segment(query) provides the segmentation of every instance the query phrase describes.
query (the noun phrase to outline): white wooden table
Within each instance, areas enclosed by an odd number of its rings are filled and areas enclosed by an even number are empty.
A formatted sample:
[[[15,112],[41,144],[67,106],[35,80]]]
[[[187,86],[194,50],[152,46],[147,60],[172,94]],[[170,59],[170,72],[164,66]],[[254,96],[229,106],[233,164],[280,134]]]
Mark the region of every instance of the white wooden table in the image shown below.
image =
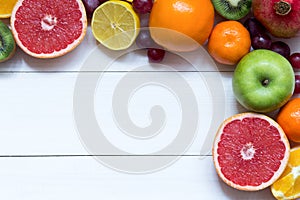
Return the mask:
[[[156,65],[148,63],[146,52],[141,50],[133,52],[129,52],[115,60],[113,65],[103,70],[100,63],[90,62],[91,68],[81,68],[94,51],[107,51],[98,46],[89,28],[87,34],[81,45],[70,53],[57,59],[43,60],[32,58],[18,49],[15,56],[9,61],[0,64],[0,199],[10,200],[73,199],[71,200],[92,199],[118,200],[123,199],[181,199],[273,199],[269,189],[257,192],[243,192],[232,189],[219,180],[215,171],[210,153],[212,133],[217,127],[218,121],[214,122],[215,116],[217,120],[224,119],[236,113],[246,111],[235,101],[231,87],[231,77],[235,67],[218,65],[217,68],[203,66],[203,70],[199,72],[178,55],[167,54],[164,63]],[[125,169],[129,158],[139,169],[139,163],[135,159],[141,157],[133,154],[148,154],[158,151],[173,141],[180,126],[181,120],[192,120],[193,116],[187,119],[180,119],[182,106],[174,93],[170,92],[166,86],[155,83],[142,87],[133,94],[129,102],[128,110],[130,118],[136,125],[142,127],[151,124],[150,111],[154,105],[161,105],[166,114],[166,121],[161,132],[154,137],[141,139],[131,137],[121,132],[113,116],[112,99],[118,83],[124,76],[133,75],[137,78],[148,77],[149,73],[153,77],[163,77],[171,83],[176,83],[178,73],[192,89],[198,106],[199,118],[199,124],[194,134],[195,138],[181,157],[174,152],[152,156],[144,156],[147,162],[161,159],[165,157],[178,158],[175,162],[152,171],[150,166],[148,172],[141,171],[137,175]],[[85,133],[79,133],[74,118],[78,104],[74,105],[74,94],[77,78],[81,75],[86,76],[86,80],[102,74],[101,82],[96,89],[94,105],[96,119],[103,128],[103,132],[110,142],[119,148],[131,153],[118,155],[108,151],[97,152],[98,159],[93,157],[82,137]],[[293,52],[300,51],[300,41],[298,37],[287,41],[290,45]],[[98,160],[117,159],[122,161],[114,168]],[[218,80],[224,87],[223,93],[211,94],[220,91],[212,82],[205,82],[206,78],[210,80]],[[184,95],[185,88],[178,83],[177,88]],[[211,62],[209,56],[203,54],[207,62]],[[92,116],[84,116],[88,121]],[[165,66],[174,68],[168,71]],[[121,98],[119,102],[129,100]],[[197,61],[201,62],[201,55]],[[124,84],[125,89],[130,86]]]

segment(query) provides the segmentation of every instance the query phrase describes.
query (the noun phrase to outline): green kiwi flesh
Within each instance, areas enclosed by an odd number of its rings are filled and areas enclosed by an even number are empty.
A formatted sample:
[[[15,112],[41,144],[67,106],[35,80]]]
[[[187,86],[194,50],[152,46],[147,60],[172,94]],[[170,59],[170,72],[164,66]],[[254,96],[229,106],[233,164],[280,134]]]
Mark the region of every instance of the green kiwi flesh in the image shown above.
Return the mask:
[[[250,12],[252,3],[252,0],[212,0],[214,7],[218,14],[219,14],[225,18],[231,20],[238,20],[244,17]]]
[[[8,26],[1,21],[0,22],[0,62],[3,62],[7,60],[13,56],[15,52],[16,46],[16,44],[12,33]]]

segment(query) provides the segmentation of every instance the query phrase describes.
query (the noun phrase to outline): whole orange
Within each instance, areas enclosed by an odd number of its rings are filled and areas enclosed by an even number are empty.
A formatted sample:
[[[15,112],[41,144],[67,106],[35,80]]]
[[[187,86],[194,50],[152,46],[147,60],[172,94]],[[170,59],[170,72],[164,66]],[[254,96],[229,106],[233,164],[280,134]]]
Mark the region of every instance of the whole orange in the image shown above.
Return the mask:
[[[277,121],[280,126],[281,126],[288,138],[292,141],[296,142],[300,142],[300,98],[295,98],[291,100],[281,108],[277,116]]]
[[[237,64],[240,59],[250,51],[251,45],[251,40],[250,35],[248,31],[240,22],[236,21],[224,21],[217,24],[213,29],[208,42],[208,51],[213,58],[218,62],[223,64],[232,65]]]
[[[210,34],[213,27],[214,21],[214,8],[210,0],[155,0],[150,14],[149,24],[151,36],[155,42],[169,50],[176,51],[191,51],[195,49],[204,43],[208,38]]]

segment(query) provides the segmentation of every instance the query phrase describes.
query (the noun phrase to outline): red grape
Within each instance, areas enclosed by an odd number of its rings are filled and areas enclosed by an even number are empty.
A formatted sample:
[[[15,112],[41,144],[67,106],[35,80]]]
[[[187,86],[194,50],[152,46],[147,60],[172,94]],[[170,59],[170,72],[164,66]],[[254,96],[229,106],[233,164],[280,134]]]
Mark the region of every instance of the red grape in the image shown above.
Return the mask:
[[[137,13],[142,14],[149,13],[151,11],[153,4],[153,0],[133,0],[132,5],[134,9]]]
[[[161,49],[151,48],[149,48],[147,52],[148,57],[149,61],[154,62],[161,62],[163,59],[165,55],[165,50]]]
[[[136,42],[137,46],[140,48],[151,48],[158,47],[158,46],[153,40],[151,37],[150,32],[149,30],[141,30],[138,35],[135,42]]]
[[[300,94],[300,75],[295,75],[295,85],[294,94]]]
[[[83,3],[85,7],[86,13],[88,18],[91,18],[95,9],[101,4],[106,1],[108,0],[82,0]]]
[[[244,23],[244,25],[249,32],[251,37],[253,37],[259,34],[265,34],[266,31],[264,27],[256,18],[252,17],[248,18]]]
[[[262,34],[258,34],[254,36],[251,38],[251,42],[253,49],[270,49],[272,42],[271,38],[268,34],[264,33]]]
[[[278,53],[287,58],[290,56],[290,47],[285,42],[279,41],[275,41],[277,42],[273,42],[271,45],[270,50],[271,50]]]
[[[298,53],[292,53],[294,54],[290,55],[288,60],[289,60],[294,69],[300,69],[300,53],[296,52]]]
[[[140,21],[140,27],[148,27],[149,23],[149,17],[150,17],[149,13],[145,13],[147,14],[141,14],[139,15]]]

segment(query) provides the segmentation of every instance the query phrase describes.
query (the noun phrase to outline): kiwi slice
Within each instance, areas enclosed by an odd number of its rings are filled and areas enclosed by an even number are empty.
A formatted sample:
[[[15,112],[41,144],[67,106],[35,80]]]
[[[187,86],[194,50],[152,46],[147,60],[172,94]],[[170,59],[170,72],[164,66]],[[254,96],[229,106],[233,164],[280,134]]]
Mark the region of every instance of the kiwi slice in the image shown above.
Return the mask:
[[[231,20],[238,20],[244,17],[250,12],[252,3],[252,0],[212,0],[214,7],[218,14],[219,14],[225,18]]]
[[[3,62],[7,60],[13,56],[15,52],[16,46],[16,44],[12,33],[8,26],[1,21],[0,22],[0,62]]]

